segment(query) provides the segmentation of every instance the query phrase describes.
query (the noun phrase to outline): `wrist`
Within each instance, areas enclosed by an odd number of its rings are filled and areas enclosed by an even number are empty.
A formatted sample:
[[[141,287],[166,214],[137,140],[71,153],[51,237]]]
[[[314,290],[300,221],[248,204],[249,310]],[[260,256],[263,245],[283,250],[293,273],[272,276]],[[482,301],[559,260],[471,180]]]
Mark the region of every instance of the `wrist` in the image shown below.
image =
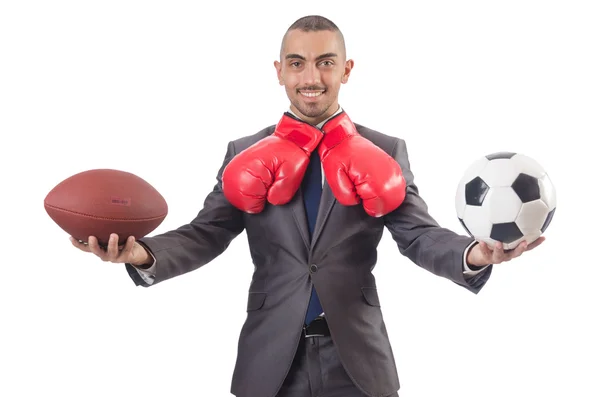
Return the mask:
[[[478,252],[474,249],[479,245],[479,242],[476,242],[468,249],[466,257],[466,264],[469,269],[473,271],[477,271],[486,266],[486,264],[481,264],[476,260],[477,256],[476,253]]]
[[[316,127],[305,122],[286,115],[284,115],[277,125],[273,135],[279,138],[289,141],[300,148],[309,156],[317,148],[323,137],[323,132]]]
[[[144,269],[150,268],[154,261],[152,256],[145,247],[137,242],[135,242],[134,250],[136,251],[134,256],[135,260],[130,263],[134,266]]]
[[[474,265],[468,262],[466,264],[469,269],[473,271],[478,271],[485,267],[485,265],[481,266],[482,265]]]

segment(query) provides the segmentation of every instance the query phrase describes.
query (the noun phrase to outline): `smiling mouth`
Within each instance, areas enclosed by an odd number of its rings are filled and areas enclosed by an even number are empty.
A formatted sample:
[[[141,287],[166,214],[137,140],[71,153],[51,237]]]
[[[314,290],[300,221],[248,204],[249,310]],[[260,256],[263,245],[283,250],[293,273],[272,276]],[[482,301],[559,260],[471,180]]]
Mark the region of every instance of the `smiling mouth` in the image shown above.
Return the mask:
[[[317,91],[302,91],[302,90],[298,92],[303,96],[309,98],[313,98],[317,97],[321,95],[325,92],[325,90]]]

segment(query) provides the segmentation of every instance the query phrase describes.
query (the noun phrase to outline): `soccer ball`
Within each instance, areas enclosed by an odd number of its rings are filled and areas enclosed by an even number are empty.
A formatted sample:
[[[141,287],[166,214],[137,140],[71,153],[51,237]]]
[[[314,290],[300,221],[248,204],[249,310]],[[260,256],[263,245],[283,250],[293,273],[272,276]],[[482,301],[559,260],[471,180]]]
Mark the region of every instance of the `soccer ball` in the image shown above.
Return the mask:
[[[549,226],[556,209],[556,190],[545,170],[533,159],[522,154],[507,152],[498,152],[481,158],[468,167],[458,185],[455,200],[456,211],[459,221],[470,236],[493,247],[497,241],[502,242],[504,250],[511,250],[524,240],[530,243],[542,235]]]

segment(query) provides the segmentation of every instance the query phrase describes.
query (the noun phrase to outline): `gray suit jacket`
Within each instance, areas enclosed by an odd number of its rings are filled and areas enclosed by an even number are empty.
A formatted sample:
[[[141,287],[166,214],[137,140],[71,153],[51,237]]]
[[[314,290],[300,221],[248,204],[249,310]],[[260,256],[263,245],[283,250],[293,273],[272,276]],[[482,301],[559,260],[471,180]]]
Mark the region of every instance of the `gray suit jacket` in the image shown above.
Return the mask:
[[[255,134],[230,142],[213,191],[207,196],[203,207],[191,223],[160,235],[139,239],[156,257],[155,277],[153,285],[199,268],[221,254],[245,228],[255,269],[248,293],[247,317],[240,334],[237,358],[230,391],[238,397],[272,397],[276,395],[291,365],[301,335],[313,283],[318,294],[342,362],[350,377],[365,394],[374,397],[388,396],[400,388],[395,361],[380,308],[376,282],[372,272],[377,260],[377,247],[385,227],[389,230],[402,254],[421,267],[477,294],[491,275],[492,266],[472,277],[463,275],[463,256],[466,248],[474,240],[440,227],[430,215],[413,181],[405,141],[356,124],[358,132],[397,160],[400,164],[407,182],[407,197],[400,207],[384,217],[374,218],[367,215],[361,205],[346,207],[336,202],[327,183],[324,188],[313,239],[310,239],[301,190],[288,204],[281,206],[267,205],[263,213],[251,215],[241,212],[228,203],[222,192],[221,177],[224,168],[235,155],[274,131],[275,124]],[[132,266],[125,265],[136,285],[149,286]]]

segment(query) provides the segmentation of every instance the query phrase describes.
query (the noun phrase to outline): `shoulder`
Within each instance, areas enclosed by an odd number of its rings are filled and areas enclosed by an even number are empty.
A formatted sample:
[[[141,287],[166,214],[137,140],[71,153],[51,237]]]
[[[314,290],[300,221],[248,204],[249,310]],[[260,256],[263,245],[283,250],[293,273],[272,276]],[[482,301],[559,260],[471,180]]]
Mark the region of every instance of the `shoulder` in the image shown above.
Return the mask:
[[[405,142],[403,139],[382,133],[357,123],[354,124],[357,130],[360,135],[367,139],[393,157],[399,149],[404,150],[405,146]]]
[[[273,125],[266,127],[259,131],[250,135],[243,136],[234,140],[228,144],[233,147],[235,153],[239,153],[260,140],[265,138],[273,133],[275,129],[276,125],[274,123]]]

